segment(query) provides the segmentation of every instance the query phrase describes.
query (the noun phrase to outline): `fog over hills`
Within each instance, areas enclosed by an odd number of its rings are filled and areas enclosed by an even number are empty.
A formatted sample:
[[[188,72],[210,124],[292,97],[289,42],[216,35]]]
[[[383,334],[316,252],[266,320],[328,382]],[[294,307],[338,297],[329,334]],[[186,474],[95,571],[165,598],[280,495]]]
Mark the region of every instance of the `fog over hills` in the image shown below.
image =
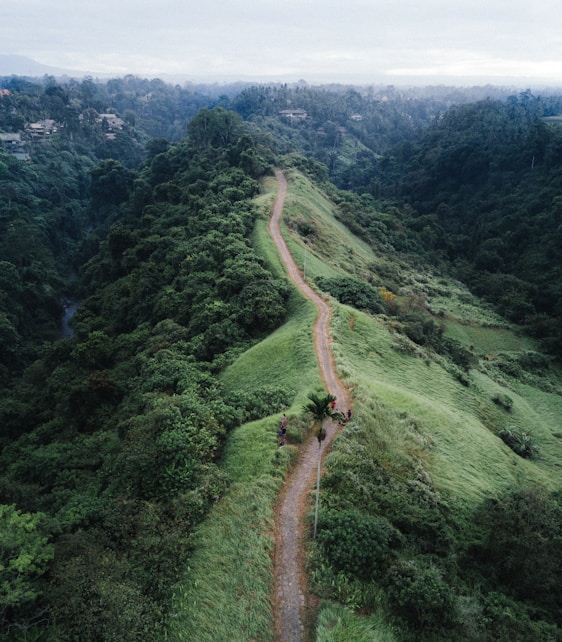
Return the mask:
[[[13,76],[40,77],[46,75],[61,76],[82,77],[90,75],[97,77],[105,76],[103,74],[93,73],[62,68],[46,65],[26,56],[6,54],[0,54],[0,76]]]
[[[509,88],[516,92],[526,88],[530,88],[547,93],[560,90],[560,83],[550,83],[522,76],[518,78],[462,76],[429,76],[373,77],[368,81],[360,75],[352,75],[336,80],[327,73],[299,80],[300,83],[309,83],[313,85],[342,84],[355,86],[386,85],[390,84],[403,87],[419,87],[438,86],[461,87],[491,86]],[[11,54],[0,54],[0,77],[19,76],[34,78],[50,75],[60,78],[76,78],[93,77],[101,80],[125,76],[125,73],[107,73],[72,69],[45,65],[27,56]],[[141,72],[130,72],[135,76],[145,78],[159,78],[165,82],[172,83],[192,82],[205,84],[210,83],[226,84],[239,83],[249,84],[294,83],[298,80],[289,75],[218,74],[162,73],[158,74]]]

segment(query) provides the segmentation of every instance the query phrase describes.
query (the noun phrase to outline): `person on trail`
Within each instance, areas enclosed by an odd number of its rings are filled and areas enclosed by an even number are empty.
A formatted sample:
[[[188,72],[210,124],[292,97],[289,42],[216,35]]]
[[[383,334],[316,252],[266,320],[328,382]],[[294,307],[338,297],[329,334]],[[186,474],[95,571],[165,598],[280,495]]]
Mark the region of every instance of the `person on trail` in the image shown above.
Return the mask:
[[[285,445],[285,429],[281,428],[279,428],[278,433],[277,431],[279,445],[280,447]]]
[[[336,407],[336,400],[333,400],[330,404],[332,411],[335,411]]]
[[[351,419],[352,413],[351,409],[348,409],[346,415],[347,413],[347,421],[349,422]]]
[[[281,428],[286,429],[287,423],[288,421],[285,414],[283,414],[281,421]]]

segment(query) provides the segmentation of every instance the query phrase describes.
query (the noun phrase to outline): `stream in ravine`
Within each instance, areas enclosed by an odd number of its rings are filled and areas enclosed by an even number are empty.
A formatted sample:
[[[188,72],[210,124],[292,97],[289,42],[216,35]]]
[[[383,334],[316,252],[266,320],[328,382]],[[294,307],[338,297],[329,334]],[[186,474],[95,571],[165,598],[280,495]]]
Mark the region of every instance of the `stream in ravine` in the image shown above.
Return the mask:
[[[73,330],[71,326],[71,321],[74,315],[79,304],[79,301],[75,299],[65,297],[60,300],[63,306],[63,313],[61,319],[61,329],[63,338],[70,338],[73,334]]]

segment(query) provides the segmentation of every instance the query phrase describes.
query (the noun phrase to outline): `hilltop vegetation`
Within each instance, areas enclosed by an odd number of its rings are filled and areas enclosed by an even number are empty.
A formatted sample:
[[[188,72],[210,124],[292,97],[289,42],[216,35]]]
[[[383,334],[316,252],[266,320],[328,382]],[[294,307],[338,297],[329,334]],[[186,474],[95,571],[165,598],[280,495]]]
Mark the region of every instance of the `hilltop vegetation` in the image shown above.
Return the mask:
[[[290,290],[265,232],[272,194],[271,166],[281,164],[291,179],[283,222],[290,249],[309,280],[333,302],[336,364],[354,394],[354,414],[327,463],[318,540],[311,548],[312,588],[328,601],[319,618],[318,639],[329,640],[334,624],[391,640],[561,640],[559,578],[562,501],[560,493],[560,256],[561,131],[541,118],[559,112],[560,98],[523,95],[469,103],[469,93],[429,96],[339,88],[281,87],[231,88],[221,95],[128,77],[106,83],[5,80],[10,93],[0,98],[0,132],[23,131],[29,122],[54,118],[61,126],[50,140],[25,142],[32,160],[24,162],[0,148],[0,426],[1,634],[8,639],[82,640],[158,640],[169,625],[170,612],[191,613],[174,590],[188,566],[208,565],[197,583],[203,595],[205,576],[222,588],[220,604],[236,604],[236,589],[209,572],[213,525],[237,513],[236,533],[247,520],[255,542],[255,604],[268,605],[268,519],[291,454],[277,455],[270,418],[290,408],[294,442],[304,437],[305,422],[298,417],[309,387],[319,387],[310,337],[311,312]],[[60,322],[66,300],[80,301],[69,337],[63,339]],[[213,631],[214,603],[209,597],[210,613],[199,603],[191,624]],[[235,609],[223,608],[222,632],[240,628]],[[256,615],[257,639],[268,639],[269,613]],[[307,117],[290,119],[279,112],[299,107]],[[224,557],[235,555],[236,543],[224,537]],[[107,115],[114,112],[123,123],[110,132]],[[212,506],[211,521],[197,531]],[[251,572],[239,580],[252,586]]]

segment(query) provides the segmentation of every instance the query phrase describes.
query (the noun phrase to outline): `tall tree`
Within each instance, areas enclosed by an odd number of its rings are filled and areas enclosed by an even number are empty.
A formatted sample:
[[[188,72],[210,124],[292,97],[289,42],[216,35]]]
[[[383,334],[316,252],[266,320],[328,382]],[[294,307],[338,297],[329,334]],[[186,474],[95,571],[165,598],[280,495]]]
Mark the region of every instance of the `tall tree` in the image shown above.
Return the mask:
[[[330,419],[339,421],[344,419],[343,415],[335,410],[334,402],[338,399],[333,395],[329,393],[323,396],[315,393],[309,393],[308,397],[311,401],[303,407],[306,413],[312,418],[313,424],[313,430],[319,444],[317,468],[317,479],[313,538],[316,538],[318,517],[321,452],[321,445],[326,435],[324,425],[325,419]]]
[[[312,420],[313,424],[313,431],[319,442],[323,441],[326,435],[323,424],[326,419],[332,419],[338,421],[343,419],[343,415],[334,409],[332,405],[338,398],[330,393],[323,395],[313,393],[309,393],[308,398],[311,401],[303,407],[303,408]]]

